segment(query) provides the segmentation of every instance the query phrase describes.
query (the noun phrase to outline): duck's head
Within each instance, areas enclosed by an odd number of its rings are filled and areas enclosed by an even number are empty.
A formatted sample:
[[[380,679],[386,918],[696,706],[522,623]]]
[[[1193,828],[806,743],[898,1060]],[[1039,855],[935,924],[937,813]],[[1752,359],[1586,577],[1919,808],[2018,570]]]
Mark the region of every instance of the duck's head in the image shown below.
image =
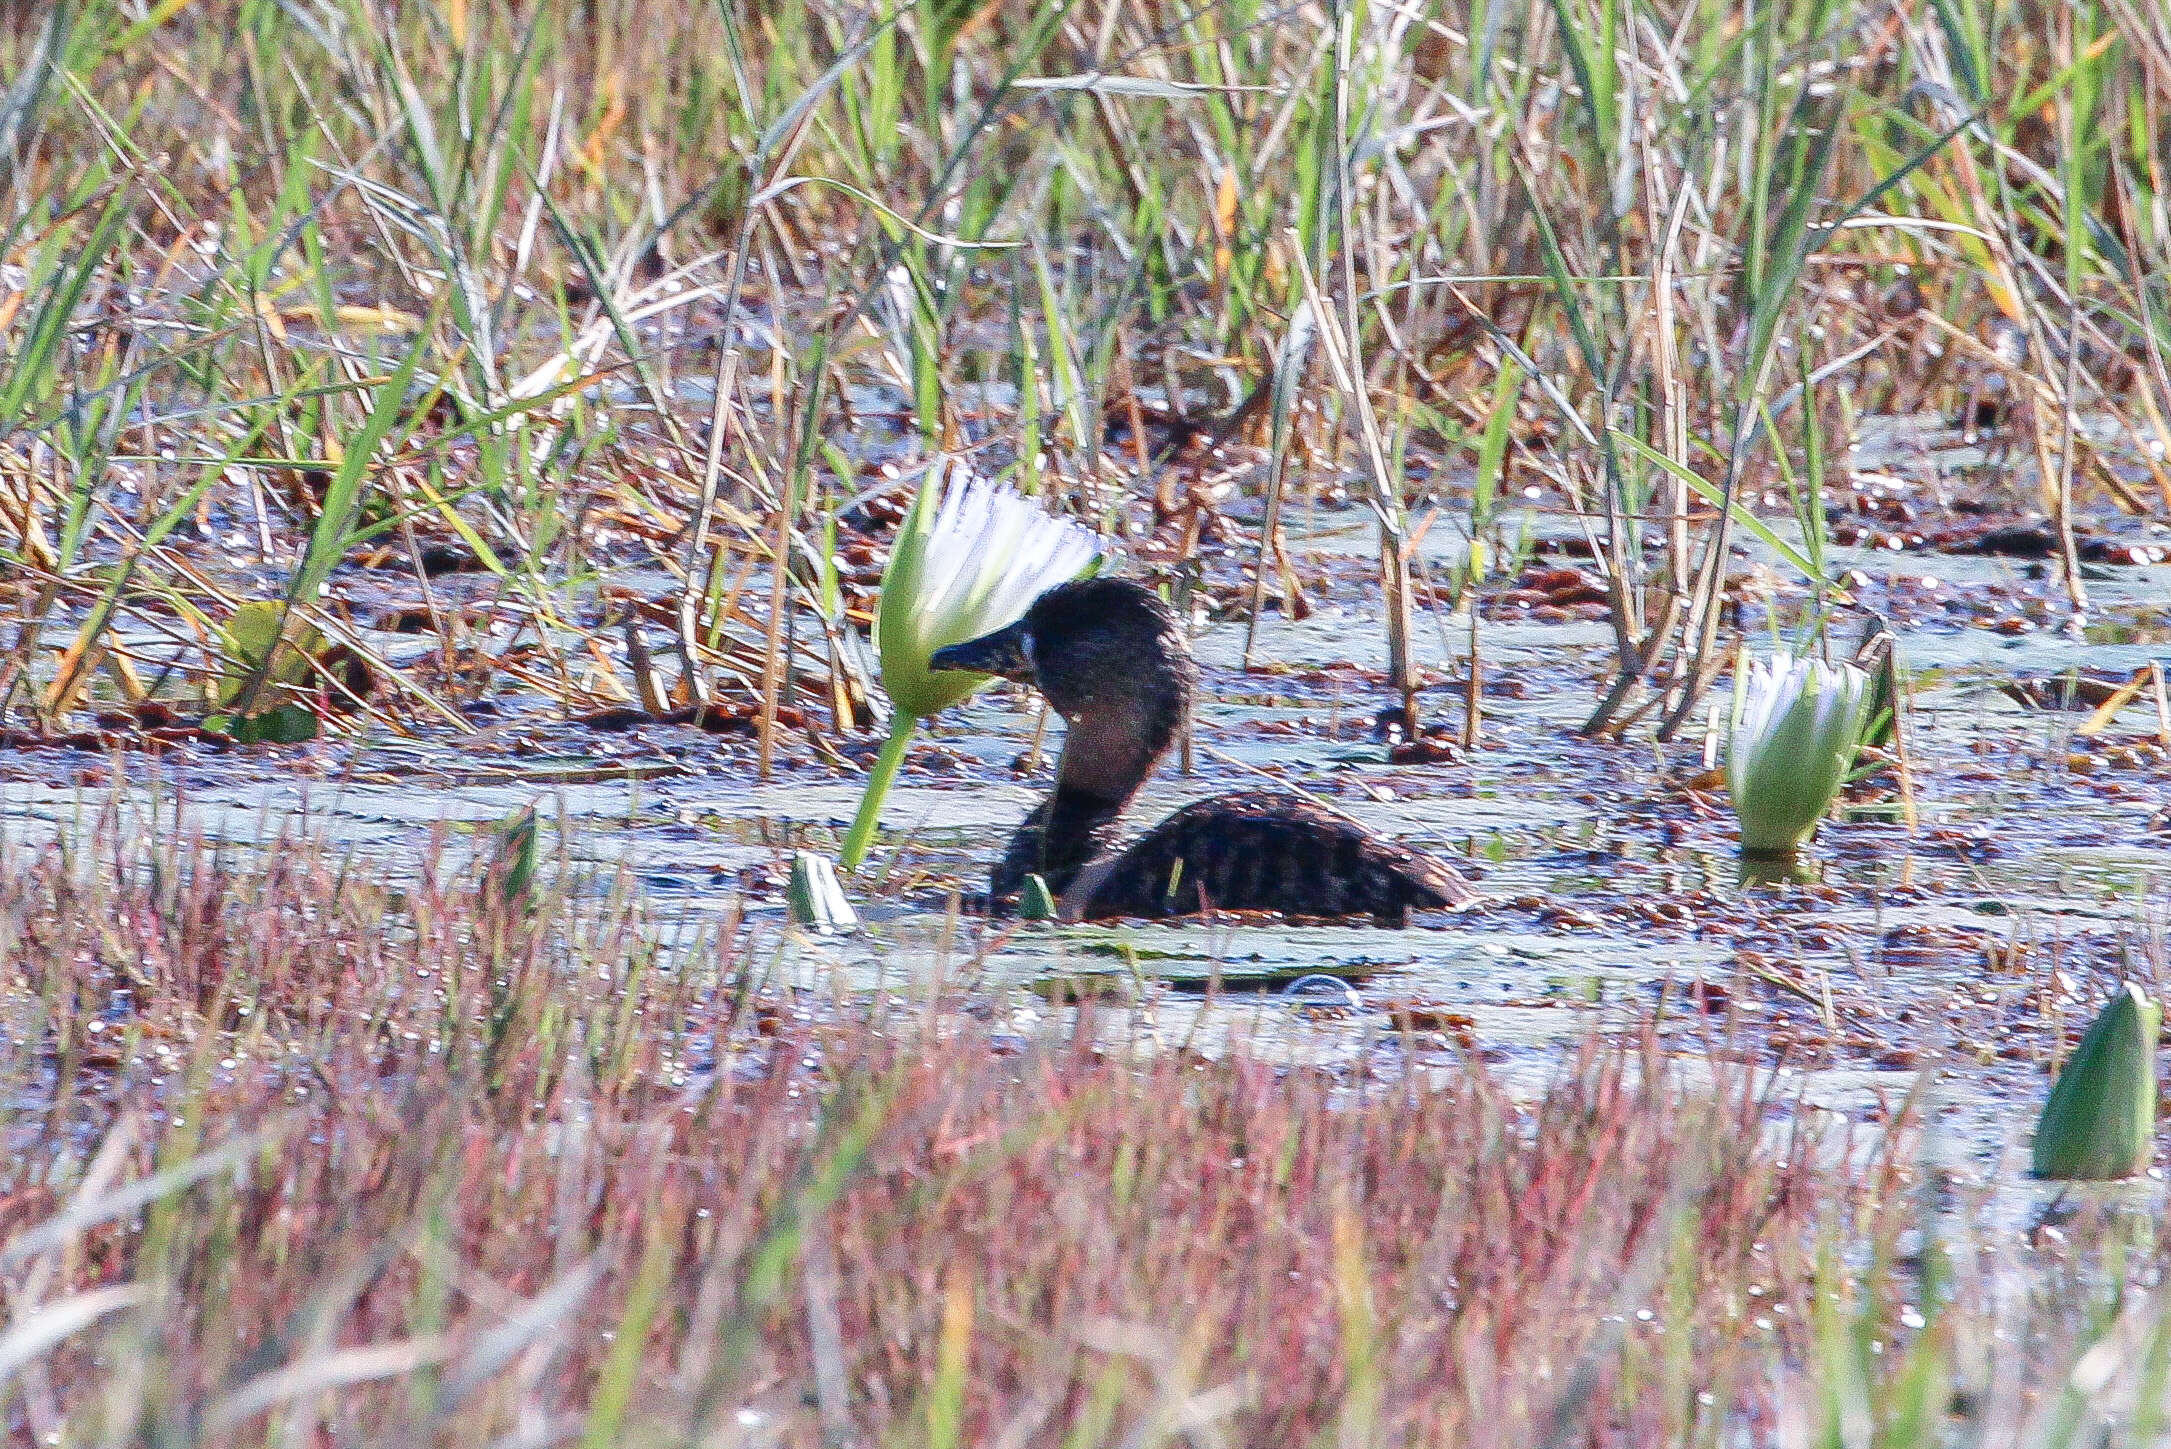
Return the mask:
[[[1155,593],[1137,582],[1118,578],[1094,578],[1059,585],[1042,594],[1018,621],[999,631],[935,651],[930,664],[934,669],[979,672],[1035,686],[1065,720],[1108,717],[1114,724],[1127,720],[1147,736],[1157,755],[1190,708],[1197,672],[1175,614]]]

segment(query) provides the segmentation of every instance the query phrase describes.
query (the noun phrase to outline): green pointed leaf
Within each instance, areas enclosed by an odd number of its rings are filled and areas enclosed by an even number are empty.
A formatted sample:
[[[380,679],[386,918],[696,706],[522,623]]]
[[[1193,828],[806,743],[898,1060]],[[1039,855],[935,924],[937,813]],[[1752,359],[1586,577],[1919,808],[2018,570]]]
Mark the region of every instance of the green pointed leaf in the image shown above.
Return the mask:
[[[1017,911],[1021,919],[1031,921],[1052,921],[1058,919],[1058,904],[1045,879],[1040,874],[1028,874],[1020,893]]]
[[[538,858],[537,812],[531,804],[515,812],[495,827],[498,838],[496,854],[489,873],[502,903],[510,907],[522,906],[529,898]]]
[[[2146,1169],[2152,1157],[2157,1105],[2155,1054],[2163,1010],[2130,981],[2118,992],[2090,1026],[2055,1083],[2039,1119],[2031,1167],[2037,1177],[2070,1180],[2105,1180],[2132,1176]]]

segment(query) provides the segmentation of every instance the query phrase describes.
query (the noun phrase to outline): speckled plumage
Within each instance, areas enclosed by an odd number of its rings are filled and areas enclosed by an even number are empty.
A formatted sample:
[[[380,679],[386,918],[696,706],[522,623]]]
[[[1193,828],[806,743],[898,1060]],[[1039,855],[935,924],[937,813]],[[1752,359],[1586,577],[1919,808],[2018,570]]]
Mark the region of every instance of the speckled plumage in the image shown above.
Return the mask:
[[[1476,898],[1468,882],[1443,861],[1382,839],[1340,812],[1292,792],[1244,790],[1193,803],[1126,845],[1119,845],[1122,816],[1191,713],[1196,668],[1174,615],[1154,594],[1130,580],[1095,579],[1051,589],[1011,628],[951,650],[948,667],[977,667],[1036,685],[1068,726],[1056,789],[1020,826],[991,876],[990,905],[1007,910],[1031,873],[1041,874],[1073,918],[1164,917],[1213,909],[1269,911],[1315,917],[1368,915],[1384,924],[1402,925],[1411,907],[1457,907]]]
[[[1106,861],[1105,867],[1087,866],[1072,884],[1080,918],[1181,916],[1211,909],[1278,911],[1287,915],[1330,917],[1368,915],[1386,924],[1403,925],[1411,907],[1453,907],[1474,900],[1475,893],[1460,875],[1440,860],[1384,840],[1338,812],[1286,791],[1246,791],[1205,799],[1179,810]]]

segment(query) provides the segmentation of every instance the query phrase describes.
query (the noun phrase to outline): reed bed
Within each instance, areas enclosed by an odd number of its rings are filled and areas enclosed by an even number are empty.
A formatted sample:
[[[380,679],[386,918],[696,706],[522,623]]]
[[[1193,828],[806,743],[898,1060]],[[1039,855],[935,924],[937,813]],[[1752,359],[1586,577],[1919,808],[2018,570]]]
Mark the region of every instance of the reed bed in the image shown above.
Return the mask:
[[[1859,417],[1924,409],[1999,424],[2001,458],[1981,485],[2041,508],[2055,524],[2070,607],[2086,606],[2074,509],[2157,513],[2171,497],[2164,179],[2171,22],[2152,4],[1939,0],[1893,6],[1496,0],[1452,17],[1379,0],[990,4],[495,2],[136,5],[99,0],[18,13],[0,36],[10,88],[0,109],[0,557],[21,623],[0,660],[0,708],[41,729],[157,695],[227,727],[300,700],[321,723],[460,730],[476,691],[514,687],[565,708],[740,709],[758,725],[764,769],[783,735],[834,738],[879,725],[857,642],[869,575],[853,541],[925,453],[946,447],[1134,540],[1140,564],[1189,580],[1202,538],[1226,540],[1237,608],[1304,607],[1277,531],[1291,501],[1347,493],[1376,519],[1387,681],[1412,712],[1441,659],[1421,615],[1514,570],[1526,504],[1572,516],[1602,566],[1617,648],[1586,727],[1679,729],[1727,658],[1738,542],[1775,539],[1802,596],[1788,622],[1814,630],[1846,600],[1822,545]],[[355,585],[374,568],[432,580],[407,617],[437,648],[391,650]],[[1450,578],[1416,565],[1414,539],[1437,527],[1469,538]],[[269,605],[284,639],[234,621]]]

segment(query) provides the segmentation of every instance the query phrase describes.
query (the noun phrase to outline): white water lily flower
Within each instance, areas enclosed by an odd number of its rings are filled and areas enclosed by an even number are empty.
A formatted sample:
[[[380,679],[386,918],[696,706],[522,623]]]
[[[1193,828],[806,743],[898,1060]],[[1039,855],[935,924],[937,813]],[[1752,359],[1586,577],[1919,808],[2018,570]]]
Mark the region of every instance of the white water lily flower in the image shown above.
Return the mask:
[[[1045,590],[1083,575],[1103,558],[1101,538],[1080,524],[1051,515],[1034,502],[977,477],[961,464],[931,472],[901,527],[883,580],[874,632],[884,690],[902,713],[927,719],[991,681],[988,676],[958,671],[929,671],[928,662],[935,650],[989,634],[1017,620]]]
[[[1737,683],[1733,726],[1727,761],[1729,788],[1740,824],[1741,850],[1751,855],[1782,855],[1797,849],[1822,818],[1853,763],[1860,742],[1871,685],[1868,675],[1852,665],[1776,656],[1755,663]]]
[[[902,763],[916,725],[992,681],[986,674],[928,668],[935,651],[995,632],[1016,621],[1044,591],[1097,569],[1104,556],[1100,537],[1075,521],[1055,517],[1030,500],[978,477],[962,464],[950,460],[931,469],[898,532],[880,591],[874,631],[883,687],[896,708],[891,727],[839,856],[846,868],[857,869],[871,844],[881,802]]]

